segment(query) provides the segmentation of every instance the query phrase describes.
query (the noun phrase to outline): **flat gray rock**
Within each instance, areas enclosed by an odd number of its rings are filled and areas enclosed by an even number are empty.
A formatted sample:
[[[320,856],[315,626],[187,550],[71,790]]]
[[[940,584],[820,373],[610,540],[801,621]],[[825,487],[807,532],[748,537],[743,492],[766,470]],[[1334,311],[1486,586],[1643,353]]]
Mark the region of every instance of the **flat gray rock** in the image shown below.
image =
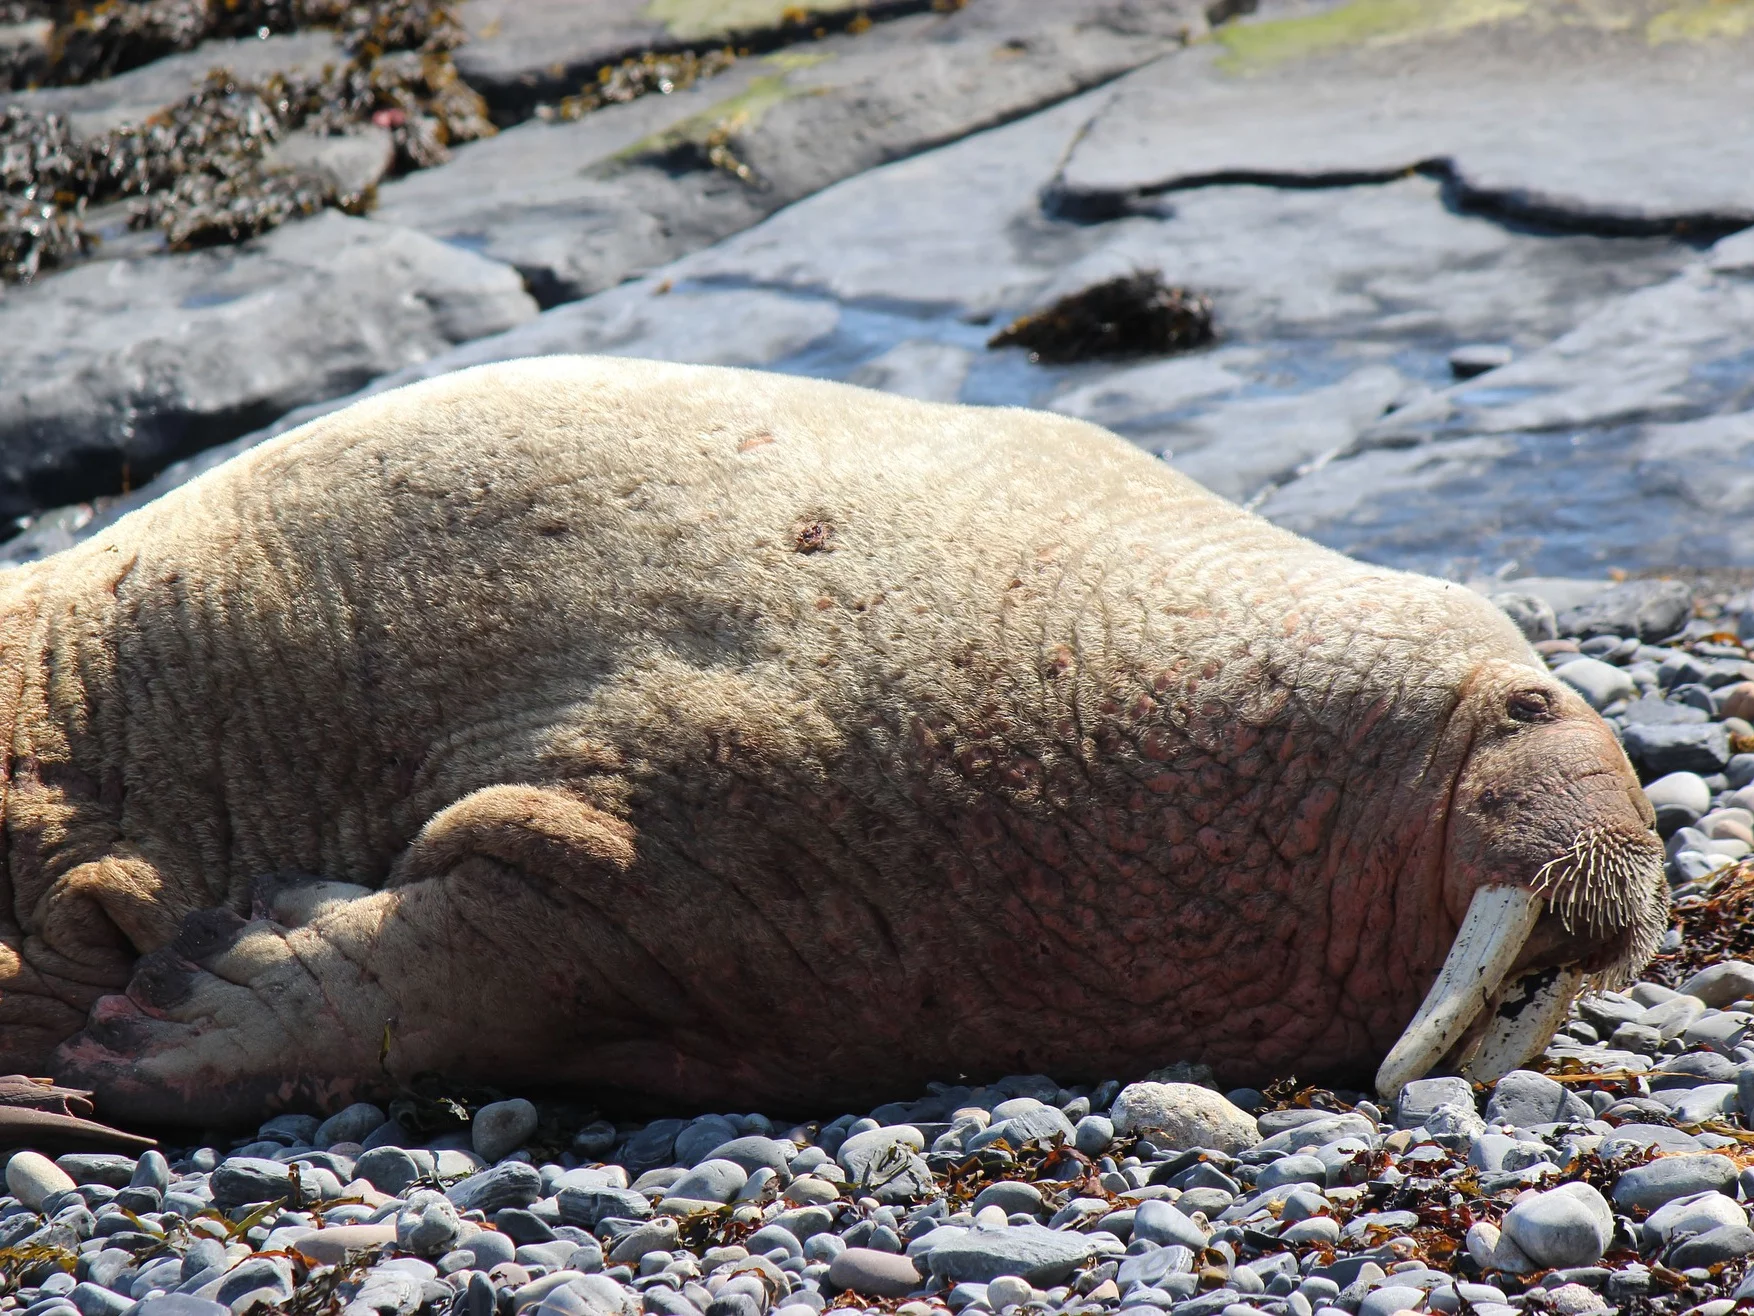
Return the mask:
[[[0,518],[139,482],[172,460],[251,430],[305,402],[349,392],[376,377],[532,318],[537,310],[513,270],[408,230],[330,212],[243,246],[174,256],[92,262],[30,287],[9,290],[0,304]]]
[[[1023,115],[1118,75],[1177,45],[1190,26],[1204,24],[1197,8],[1184,2],[1146,13],[1112,0],[1082,0],[1049,8],[1019,0],[986,0],[953,12],[917,14],[738,63],[680,92],[607,107],[572,123],[532,121],[459,150],[451,164],[385,185],[379,193],[380,215],[517,266],[545,306],[589,295],[749,227],[765,216],[844,178]],[[502,30],[563,20],[541,4],[501,17]],[[746,170],[743,178],[708,163],[715,144]],[[482,48],[466,45],[457,58],[467,77]],[[754,14],[760,6],[743,4],[724,12]],[[617,6],[585,5],[579,15]]]
[[[951,17],[915,16],[788,53],[832,56],[815,61],[747,59],[689,91],[615,107],[574,124],[530,124],[459,150],[452,165],[383,185],[378,222],[409,226],[515,266],[544,302],[602,285],[605,291],[377,376],[370,392],[463,366],[550,352],[597,352],[781,369],[946,400],[1048,407],[1110,426],[1285,526],[1373,560],[1466,576],[1503,566],[1581,578],[1607,567],[1750,558],[1754,409],[1746,355],[1754,320],[1754,230],[1704,251],[1666,238],[1536,232],[1452,208],[1442,180],[1421,176],[1311,190],[1219,182],[1170,192],[1118,218],[1088,223],[1045,212],[1041,199],[1143,75],[1025,112],[1055,95],[991,69],[1050,70],[1065,88],[1112,58],[1122,19],[1110,18],[1054,54],[992,44],[1019,11],[978,3]],[[1045,366],[985,343],[1012,316],[1136,267],[1213,295],[1220,337],[1215,347],[1180,356]],[[720,170],[658,168],[654,150],[754,106],[734,145],[769,188],[752,188]],[[938,33],[900,47],[942,82],[968,50],[994,85],[897,108],[891,33]],[[51,515],[0,557],[26,557],[74,541],[131,503],[225,456],[216,448],[114,508]],[[1457,383],[1448,358],[1457,347],[1486,342],[1508,345],[1510,363]],[[234,449],[351,400],[338,395],[273,418]],[[812,133],[832,131],[848,162],[827,161]],[[1026,45],[1054,43],[1037,6]],[[794,194],[804,197],[756,223],[765,209]],[[938,131],[961,139],[926,150]],[[767,78],[768,104],[748,99]]]
[[[1083,213],[1113,213],[1141,197],[1228,179],[1328,182],[1390,177],[1417,166],[1430,166],[1452,178],[1461,200],[1524,217],[1651,232],[1678,223],[1754,224],[1754,142],[1719,128],[1754,111],[1754,70],[1747,45],[1731,39],[1651,41],[1643,25],[1602,9],[1598,27],[1551,2],[1477,10],[1478,21],[1437,22],[1438,6],[1407,7],[1408,29],[1345,34],[1296,17],[1241,24],[1215,41],[1159,61],[1127,79],[1068,160],[1057,188],[1063,204]]]
[[[723,46],[734,36],[779,28],[800,7],[787,0],[548,0],[464,0],[455,10],[469,40],[455,58],[467,81],[503,111],[520,111],[534,103],[573,94],[603,66],[644,52]],[[811,13],[830,17],[862,11],[880,16],[922,5],[862,0],[817,0],[808,7]]]

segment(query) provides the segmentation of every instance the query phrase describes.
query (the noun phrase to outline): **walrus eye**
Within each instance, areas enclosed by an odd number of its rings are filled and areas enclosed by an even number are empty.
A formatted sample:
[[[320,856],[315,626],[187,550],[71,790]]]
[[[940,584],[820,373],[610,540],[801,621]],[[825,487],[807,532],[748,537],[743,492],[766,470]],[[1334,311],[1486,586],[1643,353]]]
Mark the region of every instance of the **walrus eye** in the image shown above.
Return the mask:
[[[1508,700],[1508,712],[1510,717],[1518,722],[1532,723],[1550,721],[1554,716],[1547,693],[1539,690],[1522,690],[1511,694]]]

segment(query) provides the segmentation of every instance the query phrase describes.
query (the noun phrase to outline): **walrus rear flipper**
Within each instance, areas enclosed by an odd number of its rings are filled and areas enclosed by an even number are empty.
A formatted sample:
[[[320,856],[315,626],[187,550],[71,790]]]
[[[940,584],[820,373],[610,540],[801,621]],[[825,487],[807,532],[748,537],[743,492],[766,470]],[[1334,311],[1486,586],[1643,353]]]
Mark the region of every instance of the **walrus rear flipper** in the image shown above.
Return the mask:
[[[264,1109],[295,1104],[330,1107],[394,1093],[416,1075],[466,1063],[471,1073],[502,1073],[504,1082],[577,1081],[585,1043],[652,1035],[654,1011],[678,995],[666,969],[616,930],[636,852],[632,828],[564,790],[497,785],[477,792],[434,815],[397,864],[385,889],[354,898],[319,902],[310,921],[292,928],[268,919],[198,918],[163,951],[143,957],[125,995],[100,999],[85,1030],[58,1050],[53,1072],[144,1118],[184,1124],[259,1116]]]

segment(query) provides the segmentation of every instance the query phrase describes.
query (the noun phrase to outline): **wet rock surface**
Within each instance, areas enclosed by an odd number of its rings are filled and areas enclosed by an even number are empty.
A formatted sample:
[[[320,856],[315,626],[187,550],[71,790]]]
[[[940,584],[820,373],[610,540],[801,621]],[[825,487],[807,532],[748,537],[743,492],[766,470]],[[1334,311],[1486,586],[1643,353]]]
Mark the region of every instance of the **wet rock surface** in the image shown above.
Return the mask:
[[[550,351],[591,351],[749,365],[839,378],[921,397],[1051,407],[1107,425],[1279,523],[1367,559],[1451,575],[1731,564],[1748,560],[1749,359],[1754,253],[1740,225],[1741,139],[1716,127],[1748,95],[1748,32],[1682,5],[1626,0],[1614,14],[1572,24],[1537,2],[1492,11],[1438,3],[1432,23],[1393,18],[1366,4],[1268,10],[1182,48],[1209,20],[1194,10],[1147,14],[1101,0],[1044,18],[1041,7],[977,0],[952,13],[904,13],[757,47],[709,71],[569,119],[565,99],[485,140],[454,147],[448,164],[380,180],[373,221],[417,231],[512,270],[546,314],[373,379],[372,389],[471,363]],[[1190,352],[1055,364],[991,341],[1008,323],[1136,274],[1211,300],[1215,343]],[[42,524],[2,551],[26,559],[106,522],[112,504],[43,515],[65,495],[117,494],[114,462],[93,462],[83,478],[45,488],[30,511]],[[308,417],[265,397],[204,439],[243,444]],[[664,21],[670,50],[724,39],[680,9],[632,13],[630,34]],[[1525,152],[1512,152],[1499,130],[1536,114],[1530,59],[1559,80]],[[1259,115],[1312,87],[1312,128],[1265,141]],[[606,19],[589,59],[627,58],[626,34]],[[1484,189],[1540,204],[1543,220],[1477,203]],[[1467,191],[1450,168],[1406,169],[1435,160],[1474,161]],[[1473,99],[1466,123],[1451,112],[1460,76]],[[486,48],[489,17],[461,21]],[[536,5],[518,23],[550,22]]]
[[[99,472],[119,485],[306,402],[325,397],[533,317],[538,309],[512,270],[406,229],[331,212],[242,246],[167,256],[96,262],[0,297],[0,376],[0,515],[17,516],[77,491]]]

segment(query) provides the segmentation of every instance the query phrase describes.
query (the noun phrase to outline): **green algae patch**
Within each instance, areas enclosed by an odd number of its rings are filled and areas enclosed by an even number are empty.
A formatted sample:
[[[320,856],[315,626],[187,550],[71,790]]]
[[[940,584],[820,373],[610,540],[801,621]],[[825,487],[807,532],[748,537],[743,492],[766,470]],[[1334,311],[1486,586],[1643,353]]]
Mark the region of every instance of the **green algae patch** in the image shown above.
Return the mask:
[[[802,19],[806,14],[833,14],[855,9],[868,0],[847,0],[846,4],[825,0],[805,6],[793,0],[650,0],[645,11],[647,16],[664,24],[669,36],[682,41],[722,38],[728,34],[766,29]]]
[[[1354,0],[1325,12],[1254,23],[1232,23],[1219,29],[1214,37],[1227,51],[1218,63],[1228,72],[1245,73],[1336,50],[1404,40],[1431,34],[1446,34],[1523,15],[1531,9],[1531,0]]]
[[[754,126],[772,107],[800,95],[822,95],[826,88],[797,89],[788,82],[790,71],[826,61],[830,56],[800,59],[795,56],[769,57],[764,62],[778,65],[783,71],[756,77],[740,91],[663,130],[629,146],[612,158],[614,162],[667,161],[671,167],[707,167],[720,169],[755,187],[763,182],[732,150],[731,137]]]
[[[1754,0],[1690,0],[1653,17],[1647,25],[1646,34],[1652,44],[1686,41],[1696,42],[1740,38],[1754,33]]]

